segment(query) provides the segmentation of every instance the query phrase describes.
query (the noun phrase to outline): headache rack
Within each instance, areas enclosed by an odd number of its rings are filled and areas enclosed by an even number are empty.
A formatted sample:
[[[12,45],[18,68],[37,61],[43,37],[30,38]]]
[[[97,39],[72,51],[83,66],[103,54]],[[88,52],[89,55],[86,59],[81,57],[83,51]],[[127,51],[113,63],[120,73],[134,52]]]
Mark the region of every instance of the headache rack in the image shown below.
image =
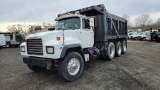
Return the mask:
[[[84,8],[72,11],[70,11],[60,14],[58,14],[58,17],[70,15],[68,14],[77,14],[89,16],[95,16],[101,14],[105,14],[106,12],[105,6],[102,4],[98,5],[96,5]]]
[[[43,50],[42,39],[28,39],[27,42],[27,53],[31,55],[43,55]]]

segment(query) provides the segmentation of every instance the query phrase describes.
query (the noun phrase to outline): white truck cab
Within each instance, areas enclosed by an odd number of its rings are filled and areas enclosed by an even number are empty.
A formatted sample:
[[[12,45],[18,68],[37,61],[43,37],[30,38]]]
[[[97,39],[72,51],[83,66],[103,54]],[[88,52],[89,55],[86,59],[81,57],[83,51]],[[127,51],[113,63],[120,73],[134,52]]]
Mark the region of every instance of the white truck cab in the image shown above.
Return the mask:
[[[21,55],[26,56],[33,56],[47,58],[53,59],[57,59],[61,58],[61,54],[64,47],[65,49],[65,46],[70,46],[70,45],[74,46],[78,46],[82,48],[86,48],[93,47],[94,41],[94,34],[93,30],[90,26],[89,18],[85,19],[87,18],[83,15],[71,14],[72,15],[65,16],[58,18],[56,18],[57,23],[55,31],[50,31],[39,33],[32,34],[27,37],[27,42],[30,47],[28,46],[28,48],[26,42],[21,44],[21,47],[23,47],[29,52],[21,52]],[[37,44],[37,43],[42,44],[42,45],[38,47]],[[55,53],[53,54],[48,54],[50,53]],[[52,49],[53,51],[51,51],[51,47]],[[42,51],[41,49],[43,49],[43,53]],[[45,51],[47,52],[44,52]]]
[[[56,26],[56,30],[54,31],[50,31],[32,34],[26,37],[26,42],[22,43],[20,46],[21,50],[21,54],[23,57],[23,62],[26,63],[29,68],[35,72],[37,72],[42,71],[46,69],[50,69],[57,66],[59,75],[67,81],[72,81],[78,79],[82,73],[83,72],[84,64],[88,61],[99,58],[107,60],[111,60],[116,56],[120,57],[120,55],[125,53],[127,48],[127,21],[124,19],[120,17],[106,13],[105,7],[101,3],[101,5],[86,7],[88,8],[83,8],[75,11],[71,11],[66,13],[60,14],[58,16],[55,20],[57,21]],[[114,29],[109,28],[107,28],[112,26],[111,21],[113,19],[118,23],[120,23],[119,26],[121,26],[118,31],[115,28],[119,25],[115,25],[114,24]],[[114,18],[111,18],[112,15]]]

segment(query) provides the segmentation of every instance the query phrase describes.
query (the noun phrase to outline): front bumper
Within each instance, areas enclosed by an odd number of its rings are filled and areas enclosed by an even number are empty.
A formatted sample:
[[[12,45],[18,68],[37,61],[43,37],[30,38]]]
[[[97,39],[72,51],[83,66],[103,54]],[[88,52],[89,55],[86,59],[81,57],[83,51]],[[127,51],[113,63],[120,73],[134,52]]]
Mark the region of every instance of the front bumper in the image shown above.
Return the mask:
[[[43,58],[39,58],[31,57],[23,57],[23,61],[24,63],[33,65],[43,67],[47,67],[47,62],[48,60]]]

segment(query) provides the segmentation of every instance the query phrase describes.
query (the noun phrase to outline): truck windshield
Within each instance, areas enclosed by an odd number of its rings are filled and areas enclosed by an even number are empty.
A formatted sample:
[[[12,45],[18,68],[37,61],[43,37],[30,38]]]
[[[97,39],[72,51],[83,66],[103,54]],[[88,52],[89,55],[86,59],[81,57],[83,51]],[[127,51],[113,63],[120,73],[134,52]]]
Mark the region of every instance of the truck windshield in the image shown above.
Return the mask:
[[[72,30],[76,29],[80,29],[80,18],[78,17],[74,17],[70,18],[67,18],[59,20],[57,24],[57,30],[62,30],[63,26],[64,28],[64,30],[74,29]]]

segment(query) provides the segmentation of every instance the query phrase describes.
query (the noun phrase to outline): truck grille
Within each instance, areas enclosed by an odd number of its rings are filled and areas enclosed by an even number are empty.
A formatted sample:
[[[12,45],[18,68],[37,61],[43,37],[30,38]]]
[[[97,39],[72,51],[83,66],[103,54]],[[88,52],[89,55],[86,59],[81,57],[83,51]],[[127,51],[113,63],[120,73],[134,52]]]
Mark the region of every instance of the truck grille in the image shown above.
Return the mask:
[[[28,54],[35,55],[43,55],[43,50],[42,39],[28,39],[27,42],[27,48],[28,52],[27,50]]]

